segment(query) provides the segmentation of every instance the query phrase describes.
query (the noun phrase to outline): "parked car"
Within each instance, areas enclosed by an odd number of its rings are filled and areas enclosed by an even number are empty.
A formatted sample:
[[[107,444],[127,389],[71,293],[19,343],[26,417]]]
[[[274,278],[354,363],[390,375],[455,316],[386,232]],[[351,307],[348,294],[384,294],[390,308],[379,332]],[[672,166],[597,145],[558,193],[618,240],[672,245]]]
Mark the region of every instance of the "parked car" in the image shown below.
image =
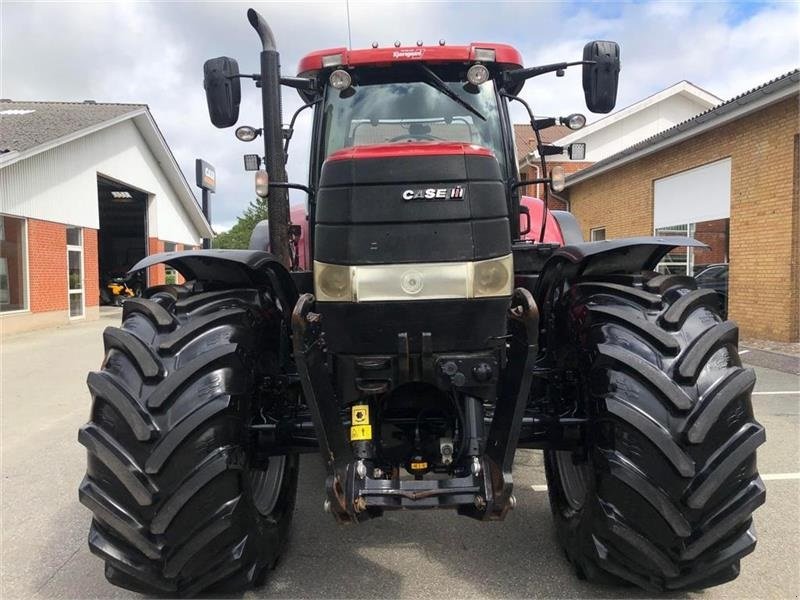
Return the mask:
[[[729,263],[717,263],[719,264],[704,265],[701,269],[695,276],[698,288],[703,289],[711,289],[717,292],[720,300],[720,304],[723,316],[727,318],[728,283],[729,273]]]

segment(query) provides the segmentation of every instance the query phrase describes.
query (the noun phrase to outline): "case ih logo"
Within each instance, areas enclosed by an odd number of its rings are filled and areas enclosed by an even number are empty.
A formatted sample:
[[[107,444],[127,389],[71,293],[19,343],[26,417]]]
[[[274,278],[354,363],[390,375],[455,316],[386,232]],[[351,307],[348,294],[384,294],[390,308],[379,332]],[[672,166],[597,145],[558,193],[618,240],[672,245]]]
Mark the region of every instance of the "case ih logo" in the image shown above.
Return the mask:
[[[404,49],[400,50],[395,50],[391,56],[395,59],[415,59],[420,58],[424,55],[425,49]]]
[[[402,198],[407,201],[420,200],[462,200],[464,197],[464,190],[462,186],[457,186],[450,188],[431,188],[414,190],[410,189],[403,191]]]

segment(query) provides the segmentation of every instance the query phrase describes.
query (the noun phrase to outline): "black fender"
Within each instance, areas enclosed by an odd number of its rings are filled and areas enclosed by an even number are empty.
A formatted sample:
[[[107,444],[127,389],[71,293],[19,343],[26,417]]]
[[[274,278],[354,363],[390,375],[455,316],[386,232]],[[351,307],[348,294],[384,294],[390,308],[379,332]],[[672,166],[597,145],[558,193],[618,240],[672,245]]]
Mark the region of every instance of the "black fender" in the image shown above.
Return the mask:
[[[276,257],[268,252],[255,250],[198,250],[190,251],[160,253],[148,256],[138,262],[130,269],[129,274],[157,264],[166,264],[174,268],[187,280],[195,280],[230,287],[271,287],[281,303],[281,309],[288,323],[293,309],[298,299],[298,293],[290,273]]]
[[[538,279],[534,296],[543,316],[542,322],[545,327],[543,331],[544,342],[546,346],[547,328],[553,324],[550,315],[559,290],[568,284],[582,277],[637,273],[644,270],[653,270],[661,259],[670,251],[679,247],[708,247],[703,243],[689,237],[636,237],[568,245],[558,249],[552,254],[543,267]]]
[[[563,240],[566,245],[573,245],[585,243],[585,239],[577,220],[573,214],[567,211],[555,210],[550,211],[560,228]]]

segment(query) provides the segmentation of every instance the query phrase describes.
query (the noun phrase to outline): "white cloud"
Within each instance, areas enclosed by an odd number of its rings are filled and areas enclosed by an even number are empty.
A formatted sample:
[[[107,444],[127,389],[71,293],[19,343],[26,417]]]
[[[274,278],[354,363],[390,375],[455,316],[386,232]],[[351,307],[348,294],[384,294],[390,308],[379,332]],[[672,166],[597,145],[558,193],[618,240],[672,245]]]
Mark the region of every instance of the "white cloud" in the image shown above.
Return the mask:
[[[218,190],[213,199],[213,219],[218,229],[229,226],[253,197],[252,174],[243,172],[241,155],[256,148],[237,141],[230,130],[217,130],[209,124],[202,86],[202,63],[208,57],[226,55],[238,58],[243,73],[257,70],[259,44],[245,17],[246,3],[52,3],[0,4],[2,13],[0,81],[0,97],[22,100],[86,100],[148,103],[188,180],[193,181],[194,157],[202,156],[217,167]],[[374,40],[389,46],[396,38],[409,45],[420,39],[432,44],[442,37],[452,44],[477,40],[507,42],[519,48],[527,65],[578,59],[585,42],[591,39],[613,39],[621,43],[623,64],[618,105],[623,107],[685,78],[726,99],[799,65],[798,5],[793,3],[740,5],[712,3],[589,4],[518,2],[499,3],[351,2],[350,6],[353,46],[366,47]],[[344,2],[290,2],[286,3],[254,3],[273,27],[282,55],[284,74],[292,74],[301,56],[310,50],[347,45],[347,28]],[[551,75],[529,81],[522,94],[539,114],[567,114],[583,107],[579,69],[571,69],[562,80]],[[309,111],[300,117],[290,151],[289,177],[294,181],[305,182],[308,163],[311,115]],[[245,80],[240,123],[260,124],[259,93]],[[294,89],[283,91],[285,122],[301,103]],[[518,108],[512,113],[517,121],[525,120]]]

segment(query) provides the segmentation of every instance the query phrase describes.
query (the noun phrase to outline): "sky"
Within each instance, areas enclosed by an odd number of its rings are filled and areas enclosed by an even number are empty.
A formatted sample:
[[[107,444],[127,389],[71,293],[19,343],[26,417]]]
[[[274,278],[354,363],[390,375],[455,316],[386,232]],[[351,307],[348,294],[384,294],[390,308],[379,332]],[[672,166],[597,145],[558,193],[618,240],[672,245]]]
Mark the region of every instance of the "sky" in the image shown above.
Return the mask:
[[[269,22],[276,37],[284,75],[295,75],[297,62],[307,51],[348,45],[347,9],[344,0],[325,2],[18,2],[0,0],[0,99],[147,103],[188,181],[194,185],[194,159],[200,157],[216,165],[218,190],[212,198],[212,223],[219,232],[230,227],[254,196],[253,176],[242,169],[242,154],[262,151],[260,140],[249,144],[236,140],[231,129],[217,129],[209,122],[202,83],[203,61],[221,55],[237,58],[243,74],[257,71],[260,42],[245,18],[247,7],[257,8]],[[353,48],[368,47],[374,41],[386,47],[398,40],[405,45],[436,44],[441,38],[450,44],[467,44],[474,41],[511,43],[521,51],[525,66],[580,59],[583,44],[592,39],[610,39],[620,43],[622,64],[617,108],[622,108],[684,79],[722,98],[730,98],[800,65],[800,3],[646,2],[402,2],[350,0],[349,14]],[[537,115],[562,115],[585,111],[579,68],[573,68],[565,77],[543,76],[528,82],[521,95],[532,105]],[[289,153],[289,181],[307,182],[311,113],[307,110],[299,117]],[[260,127],[260,92],[245,79],[239,123]],[[284,123],[302,102],[294,89],[283,90]],[[526,122],[524,114],[515,112],[514,122]],[[590,122],[601,116],[588,114]],[[303,201],[301,192],[292,201]]]

